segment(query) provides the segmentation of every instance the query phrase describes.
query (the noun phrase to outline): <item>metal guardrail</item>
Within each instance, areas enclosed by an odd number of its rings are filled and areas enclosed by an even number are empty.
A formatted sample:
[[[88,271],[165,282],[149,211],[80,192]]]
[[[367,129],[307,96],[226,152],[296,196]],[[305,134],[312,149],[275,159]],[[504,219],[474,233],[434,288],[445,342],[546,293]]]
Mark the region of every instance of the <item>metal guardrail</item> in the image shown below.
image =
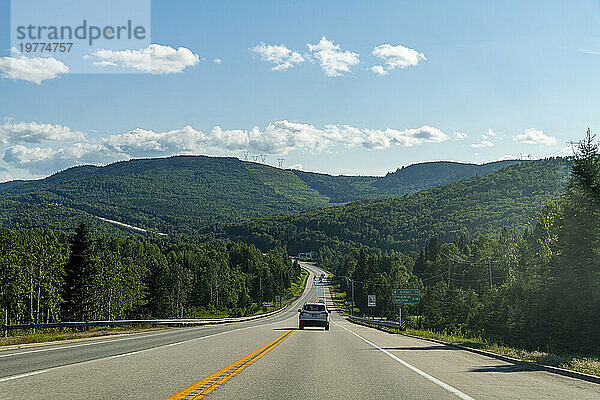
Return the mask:
[[[301,296],[304,291],[296,298],[292,300],[284,306],[268,313],[245,317],[236,317],[204,319],[166,319],[144,320],[122,320],[100,321],[83,321],[55,323],[37,324],[24,324],[0,325],[0,331],[24,330],[35,329],[58,328],[93,327],[114,326],[141,325],[165,326],[174,325],[186,326],[187,325],[206,325],[249,321],[266,317],[282,312],[289,308]],[[307,278],[304,283],[304,288],[306,288]]]
[[[380,326],[392,328],[396,329],[400,329],[400,325],[399,323],[394,321],[380,320],[365,318],[356,317],[352,316],[348,316],[349,321],[350,320],[355,320],[361,322],[367,323]]]
[[[285,306],[271,312],[247,317],[215,318],[203,319],[165,319],[143,320],[121,320],[99,321],[84,321],[38,324],[24,324],[0,325],[0,331],[25,330],[34,329],[57,328],[92,327],[113,326],[138,325],[168,326],[171,325],[179,325],[183,326],[190,325],[206,325],[249,321],[270,316],[283,311],[290,307],[293,301]]]
[[[136,325],[151,325],[155,326],[164,325],[205,325],[248,321],[265,317],[275,314],[284,310],[289,307],[291,303],[273,312],[246,317],[230,318],[196,319],[166,319],[144,320],[123,320],[101,321],[85,321],[38,324],[26,324],[0,325],[0,331],[23,330],[33,329],[56,328],[91,327],[113,326]]]
[[[150,325],[157,326],[162,325],[166,326],[173,325],[205,325],[248,321],[269,316],[284,310],[289,307],[289,303],[287,306],[269,313],[256,315],[250,317],[228,318],[200,319],[167,319],[145,320],[123,320],[101,321],[85,321],[38,324],[26,324],[0,325],[0,331],[24,330],[33,329],[58,328],[92,327],[138,325]]]

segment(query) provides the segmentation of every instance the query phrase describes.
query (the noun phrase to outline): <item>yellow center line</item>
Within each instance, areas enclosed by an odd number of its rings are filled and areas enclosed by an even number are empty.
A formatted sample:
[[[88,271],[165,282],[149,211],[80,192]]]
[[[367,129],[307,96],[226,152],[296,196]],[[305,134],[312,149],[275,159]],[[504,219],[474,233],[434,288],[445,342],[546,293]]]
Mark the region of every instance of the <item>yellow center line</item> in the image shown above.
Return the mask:
[[[184,399],[201,399],[213,391],[226,381],[233,377],[255,361],[262,357],[278,345],[294,331],[289,330],[272,341],[249,354],[234,362],[202,380],[195,383],[167,398],[167,400]]]
[[[294,330],[289,330],[280,336],[256,350],[207,377],[168,397],[166,400],[195,399],[201,399],[216,389],[225,382],[265,355],[287,338]],[[319,293],[319,288],[316,284],[316,301],[318,301]]]

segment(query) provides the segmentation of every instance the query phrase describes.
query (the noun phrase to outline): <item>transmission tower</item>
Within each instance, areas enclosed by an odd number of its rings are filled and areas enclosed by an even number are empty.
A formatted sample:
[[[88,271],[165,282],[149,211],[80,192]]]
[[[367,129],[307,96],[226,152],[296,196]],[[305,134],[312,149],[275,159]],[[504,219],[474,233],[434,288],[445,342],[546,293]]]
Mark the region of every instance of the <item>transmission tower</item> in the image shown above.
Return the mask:
[[[243,150],[244,158],[247,162],[249,155],[249,153],[246,149],[244,152]]]
[[[284,160],[286,159],[282,158],[278,158],[277,160],[279,168],[283,168]]]
[[[572,152],[574,156],[577,152],[576,153],[576,148],[578,147],[580,143],[579,142],[571,141],[566,141],[566,144],[571,146]]]
[[[263,155],[259,155],[260,158],[262,163],[265,163],[267,155],[261,154]]]

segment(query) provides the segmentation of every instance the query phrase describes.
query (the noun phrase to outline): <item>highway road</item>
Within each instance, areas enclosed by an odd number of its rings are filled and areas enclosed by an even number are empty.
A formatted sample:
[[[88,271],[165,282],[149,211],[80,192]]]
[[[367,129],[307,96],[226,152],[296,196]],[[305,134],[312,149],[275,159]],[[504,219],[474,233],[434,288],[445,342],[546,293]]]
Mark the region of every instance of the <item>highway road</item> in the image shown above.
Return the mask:
[[[600,399],[600,385],[542,371],[526,370],[516,365],[462,350],[421,340],[388,333],[350,323],[333,311],[331,315],[331,330],[327,332],[320,328],[296,329],[299,304],[321,298],[331,306],[328,287],[314,284],[310,276],[307,287],[295,306],[275,316],[242,323],[170,330],[72,343],[48,344],[16,350],[0,350],[0,399],[172,399],[195,398],[232,399],[418,399]],[[304,264],[313,273],[318,272],[314,267]]]

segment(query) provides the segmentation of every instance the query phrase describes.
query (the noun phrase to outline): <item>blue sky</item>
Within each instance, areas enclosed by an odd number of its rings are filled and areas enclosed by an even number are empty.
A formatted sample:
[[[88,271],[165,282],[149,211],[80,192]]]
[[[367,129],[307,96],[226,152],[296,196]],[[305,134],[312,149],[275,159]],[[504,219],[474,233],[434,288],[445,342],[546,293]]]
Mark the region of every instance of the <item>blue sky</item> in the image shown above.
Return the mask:
[[[60,73],[37,84],[29,76],[10,74],[8,58],[37,57],[10,53],[10,1],[0,0],[0,60],[5,60],[0,85],[0,175],[0,180],[45,176],[65,167],[85,163],[100,164],[130,157],[196,154],[243,156],[245,149],[250,154],[268,154],[266,162],[276,166],[278,158],[285,158],[285,166],[338,174],[382,174],[415,162],[433,160],[455,160],[481,163],[521,154],[537,157],[569,153],[564,142],[581,138],[589,125],[593,131],[600,126],[600,3],[596,1],[558,2],[524,2],[438,1],[428,4],[410,1],[305,1],[301,2],[273,1],[152,1],[151,40],[157,51],[171,48],[180,64],[145,73],[118,73],[144,70],[144,65],[124,65],[118,55],[96,56],[96,60],[118,64],[105,74]],[[287,58],[269,59],[277,49],[268,46],[284,46],[304,60],[273,71]],[[370,68],[380,64],[387,73],[381,76]],[[254,50],[262,43],[264,51]]]

